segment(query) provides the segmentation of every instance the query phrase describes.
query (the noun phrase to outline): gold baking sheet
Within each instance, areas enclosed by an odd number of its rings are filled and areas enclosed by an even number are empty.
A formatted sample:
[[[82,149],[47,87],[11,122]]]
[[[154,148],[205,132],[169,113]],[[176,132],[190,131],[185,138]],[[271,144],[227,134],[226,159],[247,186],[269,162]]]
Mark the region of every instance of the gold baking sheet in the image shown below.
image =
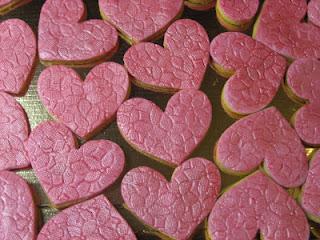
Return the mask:
[[[134,230],[138,239],[158,239],[152,230],[144,226],[138,221],[126,210],[122,206],[123,201],[120,192],[120,185],[123,175],[131,169],[138,166],[148,166],[159,171],[169,179],[174,170],[146,157],[131,148],[123,139],[120,135],[115,122],[114,122],[93,139],[108,139],[113,141],[120,145],[126,154],[126,166],[123,174],[114,185],[105,191],[105,194],[129,223]],[[209,97],[213,106],[213,119],[211,127],[206,137],[199,148],[191,156],[199,156],[212,160],[213,147],[215,143],[226,128],[234,122],[223,110],[220,103],[220,96],[225,80],[217,75],[213,70],[208,68],[206,75],[201,88]],[[45,67],[38,63],[35,74],[28,91],[26,95],[17,99],[26,110],[32,129],[41,122],[45,120],[51,119],[39,100],[36,89],[37,80],[40,73]],[[58,212],[58,210],[51,208],[47,198],[37,180],[32,170],[24,170],[17,172],[29,182],[35,192],[37,204],[39,208],[41,215],[39,227]],[[20,18],[24,20],[37,32],[37,27],[41,6],[45,0],[34,0],[29,4],[24,6],[6,15],[1,17],[1,21],[11,18]],[[186,8],[182,18],[188,18],[195,19],[204,26],[208,33],[211,41],[218,34],[225,30],[217,23],[214,11],[202,12],[193,11]],[[281,88],[271,105],[275,106],[289,119],[292,115],[300,106],[289,99]],[[152,101],[164,109],[168,100],[170,95],[155,93],[132,86],[131,97],[143,97]],[[96,18],[100,18],[98,4],[98,0],[84,0],[87,6],[89,19]],[[118,51],[111,60],[123,64],[122,58],[129,45],[120,39],[120,47]],[[237,181],[239,178],[222,174],[223,188]],[[193,238],[199,240],[204,238],[204,223],[196,232]],[[84,78],[87,74],[88,70],[83,69],[78,71]],[[157,43],[162,44],[161,38]],[[249,35],[252,29],[248,30]]]

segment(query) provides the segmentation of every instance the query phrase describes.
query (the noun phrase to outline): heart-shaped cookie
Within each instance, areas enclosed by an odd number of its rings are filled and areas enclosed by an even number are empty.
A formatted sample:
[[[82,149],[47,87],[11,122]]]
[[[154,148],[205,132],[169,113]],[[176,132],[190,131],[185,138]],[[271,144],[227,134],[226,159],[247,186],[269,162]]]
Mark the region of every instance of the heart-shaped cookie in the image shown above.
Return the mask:
[[[118,29],[122,37],[130,44],[132,44],[144,41],[149,41],[159,37],[175,19],[179,18],[183,11],[183,0],[150,0],[146,1],[126,0],[99,0],[99,7],[102,18],[108,21]]]
[[[118,36],[115,28],[105,21],[99,20],[92,20],[84,21],[86,17],[86,10],[82,0],[46,0],[41,10],[38,31],[39,44],[38,47],[40,60],[44,65],[61,64],[70,65],[76,67],[84,67],[93,66],[111,57],[118,47]]]
[[[140,87],[155,91],[166,92],[175,92],[181,89],[199,89],[206,71],[209,59],[209,41],[208,36],[204,28],[198,22],[188,19],[185,19],[177,21],[170,26],[165,34],[164,43],[165,48],[153,43],[141,43],[133,46],[125,53],[124,58],[125,67],[133,77],[133,82]]]
[[[164,112],[154,103],[142,98],[133,98],[128,100],[121,105],[117,114],[117,122],[120,132],[127,142],[136,149],[144,154],[171,166],[175,166],[181,164],[194,150],[205,136],[210,126],[212,117],[212,106],[207,96],[199,90],[182,90],[171,97]]]
[[[85,81],[82,81],[79,75],[73,69],[62,66],[52,66],[44,70],[39,77],[38,84],[38,93],[42,102],[51,114],[68,127],[75,133],[82,138],[88,139],[98,132],[112,121],[120,104],[125,100],[129,93],[130,84],[128,75],[124,67],[116,63],[108,62],[96,66],[87,76]]]
[[[286,60],[282,57],[274,52],[264,45],[244,34],[232,32],[229,32],[220,34],[212,40],[210,51],[212,59],[212,67],[221,75],[229,78],[223,89],[222,96],[222,104],[227,113],[233,116],[237,117],[253,113],[260,110],[268,105],[275,96],[283,78],[286,70]]]
[[[27,141],[29,134],[29,124],[25,113],[23,109],[19,103],[12,97],[6,93],[0,92],[0,170],[9,170],[23,168],[28,167],[30,164],[25,147],[25,142]]]
[[[298,110],[294,115],[292,119],[293,124],[298,134],[303,141],[309,145],[318,146],[320,145],[320,63],[317,59],[311,58],[305,58],[294,61],[290,66],[287,73],[285,89],[290,97],[302,103],[308,103]]]
[[[245,175],[255,170],[259,165],[263,163],[264,168],[269,175],[279,184],[286,187],[297,187],[304,183],[307,176],[308,166],[308,162],[304,148],[298,136],[287,121],[276,108],[272,107],[244,118],[236,122],[227,129],[218,140],[215,150],[214,157],[216,163],[222,171],[237,175]]]
[[[265,0],[262,9],[254,28],[253,37],[275,51],[281,54],[290,60],[308,57],[320,58],[320,44],[319,40],[320,36],[320,28],[310,23],[301,22],[304,18],[307,12],[314,16],[312,11],[316,11],[315,7],[318,3],[311,1],[309,11],[306,0]],[[311,16],[311,21],[313,21]]]
[[[128,224],[111,204],[105,196],[101,195],[95,198],[68,208],[59,213],[48,221],[41,230],[38,236],[37,240],[65,240],[75,239],[114,240],[135,240],[136,238],[132,230]]]
[[[209,240],[254,240],[259,230],[261,239],[270,240],[309,240],[309,227],[308,222],[303,211],[292,197],[283,189],[262,173],[258,171],[242,180],[231,187],[217,200],[209,217],[208,224],[208,234]]]
[[[218,170],[213,163],[201,158],[194,158],[185,162],[174,171],[170,183],[158,172],[147,167],[139,167],[128,172],[124,178],[121,185],[121,192],[127,207],[140,219],[146,224],[154,228],[170,238],[182,240],[189,239],[196,228],[210,212],[220,191],[221,178]]]
[[[320,27],[320,0],[311,0],[308,5],[308,20],[319,27]]]
[[[32,1],[33,0],[0,0],[0,15],[3,15],[15,9]]]
[[[31,190],[26,182],[19,176],[12,172],[4,171],[0,171],[0,239],[3,240],[11,240],[15,239],[24,240],[35,240],[36,236],[36,208],[33,199],[32,195]]]
[[[102,140],[90,141],[86,143],[77,150],[75,138],[70,130],[63,125],[58,123],[48,121],[40,124],[34,129],[30,135],[27,145],[28,154],[34,171],[41,185],[54,206],[59,207],[63,207],[84,200],[100,193],[114,182],[120,175],[124,167],[125,157],[121,148],[116,144],[107,140]]]
[[[12,94],[19,95],[23,94],[27,89],[31,79],[36,59],[36,48],[37,48],[35,35],[27,23],[19,19],[10,19],[0,23],[0,91],[4,91]]]

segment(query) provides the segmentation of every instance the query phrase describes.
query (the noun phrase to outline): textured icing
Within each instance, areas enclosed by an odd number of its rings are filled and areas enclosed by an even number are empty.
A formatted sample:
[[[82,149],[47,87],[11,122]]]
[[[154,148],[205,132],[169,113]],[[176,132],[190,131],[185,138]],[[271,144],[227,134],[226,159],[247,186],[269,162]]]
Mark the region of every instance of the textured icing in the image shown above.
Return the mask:
[[[314,25],[309,23],[301,23],[301,21],[305,16],[307,12],[307,4],[306,0],[266,0],[263,5],[260,15],[255,27],[255,38],[268,46],[275,51],[291,59],[296,59],[306,57],[313,57],[320,58],[320,44],[319,40],[320,36],[320,29]]]
[[[28,167],[30,164],[25,147],[25,142],[27,141],[29,133],[29,126],[27,118],[25,113],[23,109],[19,103],[15,99],[9,95],[0,92],[0,170],[5,170],[23,168]]]
[[[307,220],[302,210],[291,196],[283,189],[266,176],[259,172],[257,172],[252,175],[242,180],[224,193],[217,201],[209,217],[208,224],[208,231],[212,240],[243,240],[254,239],[259,229],[261,238],[268,240],[287,240],[291,239],[300,240],[309,240],[309,228]]]
[[[0,171],[0,240],[35,240],[36,236],[36,211],[35,206],[30,188],[24,180],[20,177],[14,173],[6,171]]]
[[[73,69],[62,66],[53,66],[46,69],[41,73],[38,82],[38,93],[41,100],[51,114],[67,126],[81,138],[89,138],[113,119],[120,104],[124,101],[128,94],[130,84],[128,75],[124,67],[116,63],[108,62],[96,66],[87,76],[85,81],[82,81],[79,75]]]
[[[92,61],[97,58],[100,58],[115,50],[118,42],[118,38],[116,29],[106,22],[101,20],[91,20],[82,22],[86,15],[86,10],[82,0],[47,0],[41,10],[39,24],[39,31],[38,35],[39,39],[39,56],[42,61],[56,62],[70,64],[76,62],[81,62]]]
[[[139,42],[149,40],[160,33],[166,30],[169,25],[180,13],[183,9],[183,0],[150,0],[146,1],[126,0],[99,0],[99,6],[103,17],[114,25],[130,39],[131,39],[135,42]]]
[[[129,143],[141,152],[151,156],[164,162],[171,165],[179,165],[186,159],[202,140],[210,127],[212,115],[212,109],[210,101],[204,93],[196,90],[182,90],[171,97],[164,112],[154,103],[142,98],[132,98],[123,103],[119,109],[117,115],[117,122],[120,132]]]
[[[270,176],[279,184],[286,187],[297,187],[304,183],[307,175],[308,167],[308,163],[304,148],[298,136],[287,121],[276,108],[272,107],[244,118],[236,122],[225,131],[220,138],[216,146],[215,159],[221,168],[228,172],[230,171],[239,174],[251,172],[255,169],[262,163]]]
[[[37,48],[35,35],[27,23],[18,19],[10,19],[0,23],[0,91],[16,94],[21,94],[28,86],[31,74],[35,63],[36,55],[36,48]]]
[[[158,172],[147,167],[139,167],[134,169],[127,173],[122,182],[121,187],[121,192],[124,200],[128,208],[144,222],[148,225],[173,238],[179,240],[183,240],[188,239],[196,228],[210,212],[220,191],[221,180],[219,172],[213,163],[201,158],[194,158],[185,162],[175,170],[170,183]]]
[[[226,17],[234,22],[241,23],[246,22],[250,22],[254,17],[258,9],[259,5],[259,0],[219,0],[219,11],[220,9],[223,14],[225,18]]]
[[[123,151],[117,144],[107,140],[101,140],[89,141],[76,150],[76,140],[69,129],[58,123],[48,121],[40,124],[31,133],[27,144],[28,152],[32,166],[41,185],[51,201],[56,206],[66,205],[86,199],[99,193],[112,184],[119,176],[123,170],[125,158]]]
[[[291,64],[288,70],[287,75],[287,85],[292,92],[297,96],[302,99],[307,101],[308,103],[297,111],[295,115],[293,123],[296,130],[301,139],[305,142],[312,145],[320,145],[320,63],[317,59],[311,58],[306,58],[297,60]]]
[[[314,24],[320,27],[320,0],[311,0],[308,5],[308,20]]]
[[[246,35],[241,33],[230,32],[228,33],[223,33],[214,38],[211,44],[210,51],[213,63],[228,72],[232,72],[231,76],[224,87],[222,95],[223,99],[232,112],[244,115],[258,111],[267,106],[273,99],[280,85],[286,70],[286,63],[285,59],[257,41]]]
[[[71,240],[69,239],[84,240],[90,239],[99,240],[135,240],[136,238],[132,230],[126,221],[121,216],[108,200],[107,198],[102,195],[69,208],[61,212],[48,221],[39,234],[37,240]]]
[[[177,21],[170,26],[165,34],[164,43],[165,48],[153,43],[141,43],[133,46],[125,53],[124,58],[125,65],[131,75],[144,87],[158,89],[163,89],[172,91],[176,91],[180,89],[199,89],[205,74],[209,59],[209,41],[208,36],[204,28],[198,22],[188,19],[185,19]]]

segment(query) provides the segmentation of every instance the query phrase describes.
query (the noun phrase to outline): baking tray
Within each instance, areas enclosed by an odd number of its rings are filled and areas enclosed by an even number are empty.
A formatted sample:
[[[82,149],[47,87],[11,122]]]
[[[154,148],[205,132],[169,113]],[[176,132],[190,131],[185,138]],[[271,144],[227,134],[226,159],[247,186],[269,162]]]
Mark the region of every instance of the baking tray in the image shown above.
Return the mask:
[[[115,184],[107,189],[104,193],[132,227],[138,239],[159,239],[151,229],[146,227],[135,218],[122,206],[123,202],[120,192],[120,184],[124,174],[133,168],[140,166],[148,166],[160,172],[169,180],[173,171],[173,169],[148,158],[131,148],[121,136],[115,121],[99,134],[94,137],[94,139],[108,139],[113,141],[120,145],[124,151],[126,156],[126,166],[124,171]],[[203,142],[191,156],[192,157],[198,156],[212,160],[214,145],[226,128],[232,124],[235,120],[229,117],[222,108],[220,98],[225,79],[217,75],[212,69],[208,68],[201,88],[208,96],[213,106],[213,118],[211,126]],[[28,91],[25,96],[17,98],[27,113],[30,122],[31,130],[42,121],[52,119],[45,109],[42,105],[37,95],[36,87],[39,74],[45,67],[38,63],[34,76]],[[37,205],[41,214],[39,225],[39,230],[46,221],[59,212],[58,210],[50,207],[48,200],[32,170],[25,170],[17,171],[23,178],[27,180],[35,192]],[[29,4],[21,7],[6,15],[1,17],[1,21],[11,18],[18,18],[22,19],[28,23],[36,34],[39,19],[40,9],[45,0],[34,0]],[[214,11],[201,12],[195,11],[185,8],[182,18],[188,18],[196,20],[205,27],[209,35],[210,40],[220,33],[225,31],[218,23]],[[281,88],[270,105],[276,106],[288,120],[300,106],[289,99]],[[142,97],[152,101],[164,109],[168,100],[170,95],[151,92],[132,85],[132,88],[130,97]],[[88,15],[88,19],[100,19],[99,9],[97,0],[84,0],[87,7]],[[119,51],[110,60],[118,63],[123,64],[123,55],[130,46],[121,39]],[[239,180],[241,178],[222,174],[222,187],[224,188]],[[199,240],[205,239],[204,228],[204,224],[202,224],[195,233],[193,239]],[[76,71],[84,78],[90,69],[82,69]],[[160,39],[156,42],[162,45],[163,39]],[[246,32],[251,35],[252,28]]]

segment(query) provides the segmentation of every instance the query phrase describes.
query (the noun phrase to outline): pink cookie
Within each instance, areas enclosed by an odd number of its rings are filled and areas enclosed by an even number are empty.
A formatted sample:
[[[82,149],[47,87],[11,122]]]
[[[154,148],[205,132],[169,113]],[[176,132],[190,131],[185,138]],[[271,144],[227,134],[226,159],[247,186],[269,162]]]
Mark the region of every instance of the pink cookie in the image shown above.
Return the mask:
[[[164,43],[165,48],[153,43],[141,43],[131,47],[124,55],[124,63],[130,74],[134,77],[133,82],[140,87],[155,91],[166,92],[175,92],[181,89],[199,89],[205,74],[209,60],[209,41],[208,36],[204,28],[198,22],[188,19],[185,19],[177,21],[170,26],[165,34]]]
[[[212,109],[210,101],[205,94],[200,91],[194,90],[184,90],[177,93],[170,99],[164,112],[154,103],[142,98],[135,98],[127,100],[119,109],[117,115],[117,122],[120,132],[129,144],[142,153],[155,159],[172,166],[180,165],[194,150],[205,136],[210,126],[212,117]]]
[[[53,66],[46,69],[41,73],[38,82],[38,93],[41,100],[51,114],[71,129],[75,133],[82,138],[88,139],[97,133],[112,121],[120,104],[126,99],[129,93],[130,84],[128,75],[124,67],[116,63],[108,62],[96,66],[87,76],[86,80],[83,82],[78,74],[72,69],[62,66]]]
[[[32,195],[31,190],[26,182],[20,177],[14,173],[6,171],[0,171],[0,240],[36,240],[36,224],[37,220],[36,213],[36,208],[33,199]]]
[[[284,190],[261,172],[256,172],[237,183],[226,191],[217,201],[209,217],[208,224],[208,234],[211,240],[244,240],[255,239],[256,234],[260,231],[260,238],[266,240],[309,240],[309,225],[304,213],[293,198]]]
[[[253,171],[262,164],[267,173],[279,184],[285,187],[297,187],[304,183],[307,176],[308,166],[308,161],[302,144],[298,136],[287,121],[276,108],[272,107],[244,118],[231,125],[221,136],[216,145],[214,157],[216,162],[220,169],[228,173],[238,175],[244,175]]]
[[[0,91],[3,91],[17,95],[23,94],[27,89],[31,79],[36,59],[36,39],[34,33],[27,23],[19,19],[10,19],[0,23]]]
[[[286,70],[286,63],[285,59],[257,41],[244,34],[240,33],[229,32],[220,34],[212,41],[210,50],[213,68],[221,75],[226,77],[230,77],[223,89],[222,96],[222,104],[226,111],[232,115],[240,116],[249,114],[260,110],[268,105],[272,101],[280,85]]]
[[[62,211],[48,221],[39,234],[37,240],[72,240],[70,239],[79,240],[91,239],[98,240],[135,240],[136,238],[132,230],[128,224],[111,204],[105,196],[101,195],[95,198],[79,204]]]
[[[29,124],[25,113],[23,109],[19,103],[12,97],[0,91],[0,170],[9,170],[23,168],[28,167],[30,164],[25,147],[25,142],[27,141],[29,134]]]
[[[165,235],[178,240],[184,240],[189,238],[197,227],[210,212],[219,193],[221,184],[220,173],[213,163],[201,158],[194,158],[187,161],[177,168],[175,170],[172,176],[171,182],[169,182],[158,172],[147,167],[141,167],[134,169],[127,173],[122,182],[121,187],[121,193],[128,208],[140,219],[146,224],[154,228]]]
[[[301,205],[306,212],[309,218],[316,222],[320,223],[320,184],[319,186],[320,178],[320,152],[317,152],[312,159],[310,165],[310,167],[307,179],[304,185],[303,185],[301,194],[300,199]]]
[[[183,0],[149,0],[145,1],[127,0],[99,0],[99,7],[102,18],[108,21],[118,29],[122,37],[130,44],[134,44],[139,42],[152,40],[161,36],[166,29],[175,19],[179,18],[183,11]]]
[[[33,0],[0,0],[0,15],[3,15],[15,9],[32,1]]]
[[[263,43],[275,51],[281,54],[291,60],[306,57],[311,57],[320,58],[320,29],[314,25],[301,22],[307,12],[307,0],[266,0],[263,5],[260,15],[255,25],[254,38]],[[310,7],[311,13],[313,9],[314,2]]]
[[[42,63],[46,65],[59,64],[64,64],[79,67],[83,67],[92,66],[109,58],[114,54],[118,46],[118,37],[116,29],[106,22],[101,20],[94,20],[84,21],[86,17],[86,10],[82,0],[47,0],[44,4],[41,10],[39,24],[39,56]]]
[[[298,110],[295,114],[293,118],[293,123],[296,130],[301,139],[306,143],[310,145],[314,145],[319,146],[320,144],[320,63],[317,59],[311,58],[306,58],[297,60],[291,64],[289,68],[287,73],[286,84],[286,89],[290,97],[299,101],[307,104]]]
[[[308,5],[308,20],[319,27],[320,27],[320,0],[311,0]]]
[[[27,143],[28,152],[32,166],[44,190],[55,207],[63,207],[87,199],[100,193],[114,182],[120,175],[124,167],[125,156],[121,148],[116,144],[107,140],[103,140],[89,141],[77,150],[77,144],[73,135],[67,128],[60,124],[48,121],[38,125],[32,132]]]

